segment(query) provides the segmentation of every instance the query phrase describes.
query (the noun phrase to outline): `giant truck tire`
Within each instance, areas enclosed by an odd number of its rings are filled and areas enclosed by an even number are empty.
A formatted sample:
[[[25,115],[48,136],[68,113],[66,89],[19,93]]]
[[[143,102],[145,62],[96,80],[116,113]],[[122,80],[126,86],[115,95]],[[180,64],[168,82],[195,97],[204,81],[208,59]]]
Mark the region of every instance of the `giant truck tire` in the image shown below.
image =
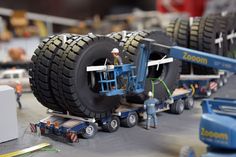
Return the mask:
[[[227,36],[231,38],[229,40],[229,38],[227,39],[228,47],[227,56],[232,58],[236,58],[236,38],[234,35],[232,38],[233,32],[235,35],[236,25],[236,13],[230,13],[225,16],[225,17],[227,21],[226,22],[227,26],[226,28],[227,32]]]
[[[63,84],[62,80],[63,78],[62,71],[58,69],[60,69],[64,68],[60,66],[61,64],[62,59],[63,55],[66,56],[65,54],[68,54],[69,50],[68,52],[67,50],[72,42],[76,39],[82,36],[80,35],[76,35],[78,36],[74,36],[65,41],[63,45],[58,49],[55,55],[56,55],[52,60],[52,65],[50,70],[50,74],[51,80],[50,80],[52,91],[53,94],[57,102],[60,106],[64,106],[67,110],[68,112],[69,108],[68,103],[65,99],[63,95],[63,90],[62,92]]]
[[[50,71],[52,63],[53,58],[55,57],[55,53],[60,47],[63,43],[65,39],[69,38],[73,35],[67,34],[61,34],[63,35],[59,35],[51,36],[41,42],[41,43],[35,51],[34,54],[31,59],[32,61],[31,67],[30,67],[29,71],[31,88],[35,96],[40,103],[46,107],[53,110],[65,112],[66,108],[63,106],[59,105],[55,99],[54,95],[52,94],[52,90],[50,82]]]
[[[171,37],[176,43],[179,46],[189,48],[189,43],[190,29],[189,20],[187,19],[175,18],[177,19],[172,20],[169,24],[166,29],[167,35]],[[190,74],[191,68],[191,64],[183,61],[182,64],[182,69],[181,74]]]
[[[92,34],[87,35],[79,37],[71,43],[69,47],[66,49],[67,53],[63,53],[60,63],[59,74],[62,79],[62,83],[61,83],[64,100],[66,100],[69,111],[71,113],[74,115],[79,115],[83,114],[89,117],[100,118],[106,117],[111,115],[111,114],[119,104],[120,96],[103,96],[99,93],[100,87],[99,82],[99,75],[95,72],[87,72],[86,69],[87,66],[98,65],[104,65],[106,58],[112,60],[113,58],[111,52],[112,48],[118,48],[121,52],[121,47],[119,47],[119,44],[112,39],[108,37],[102,36],[96,36]]]
[[[122,32],[113,32],[107,35],[107,36],[113,39],[118,42],[121,42],[123,37],[123,36]]]
[[[190,48],[210,53],[219,55],[223,55],[223,46],[219,47],[219,44],[216,44],[215,42],[217,38],[220,38],[221,34],[221,29],[217,19],[213,16],[208,16],[206,17],[198,17],[193,20],[193,24],[191,25],[190,34]],[[206,68],[205,66],[197,65],[193,65],[195,75],[196,74],[202,75],[211,74],[216,74],[217,72],[217,70],[212,68]]]
[[[114,32],[107,35],[109,37],[113,39],[118,42],[119,42],[120,47],[121,46],[125,46],[124,45],[127,41],[133,34],[137,33],[135,30],[134,32],[126,31],[127,32],[121,31],[123,32]]]
[[[210,14],[210,16],[215,16],[216,19],[220,25],[223,38],[223,56],[229,57],[233,57],[231,56],[231,52],[233,52],[233,49],[234,39],[232,35],[234,35],[231,33],[234,33],[234,19],[233,14],[222,15],[221,13],[216,13],[218,14]]]
[[[155,90],[154,93],[154,97],[159,99],[160,100],[164,100],[169,97],[169,95],[164,85],[156,79],[158,78],[164,81],[167,86],[171,92],[176,88],[179,79],[181,68],[181,62],[177,60],[175,60],[171,63],[165,64],[160,65],[158,70],[156,70],[158,66],[153,66],[148,68],[148,74],[147,79],[145,85],[145,92],[151,91],[152,89],[151,79],[155,78],[154,85]],[[132,35],[126,43],[125,42],[124,49],[127,51],[124,51],[125,58],[128,62],[132,62],[136,63],[137,54],[139,53],[139,47],[142,43],[142,39],[146,38],[150,38],[155,40],[157,43],[169,46],[173,46],[173,42],[172,41],[163,31],[157,30],[155,31],[141,31]],[[128,102],[139,103],[143,103],[146,98],[146,93],[140,93],[142,94],[134,95],[127,95],[126,98]],[[163,55],[157,51],[152,51],[149,58],[151,60],[163,59]]]

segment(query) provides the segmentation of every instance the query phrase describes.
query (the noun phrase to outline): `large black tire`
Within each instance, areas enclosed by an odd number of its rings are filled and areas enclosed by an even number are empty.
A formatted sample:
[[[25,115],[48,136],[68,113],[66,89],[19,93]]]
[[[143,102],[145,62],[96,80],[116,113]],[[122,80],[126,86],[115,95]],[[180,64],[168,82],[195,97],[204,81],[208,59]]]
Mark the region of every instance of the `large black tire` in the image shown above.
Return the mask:
[[[223,35],[223,56],[230,57],[228,56],[232,57],[231,54],[231,53],[233,50],[233,45],[231,40],[226,38],[228,37],[227,36],[231,34],[234,29],[234,19],[232,14],[228,14],[223,16],[223,15],[219,13],[220,14],[213,14],[208,16],[215,16],[215,17],[220,25],[221,31]],[[235,40],[234,38],[233,40]]]
[[[142,39],[146,38],[150,38],[155,40],[158,43],[169,46],[172,46],[173,44],[172,40],[162,31],[158,30],[156,31],[141,31],[132,35],[126,43],[125,42],[124,49],[126,50],[124,55],[125,55],[126,62],[132,62],[136,63],[137,54],[139,53],[139,47],[142,43]],[[174,62],[163,65],[163,64],[159,66],[159,70],[157,72],[156,68],[156,66],[149,67],[148,70],[148,74],[147,79],[145,85],[145,92],[151,91],[152,87],[150,78],[159,78],[163,80],[164,81],[171,92],[176,88],[179,79],[181,68],[181,62],[177,60],[174,60]],[[157,81],[155,84],[154,89],[155,87],[154,97],[162,101],[163,100],[167,99],[169,96],[167,91],[165,87],[161,83]],[[126,98],[128,102],[139,103],[143,103],[146,98],[146,93],[141,93],[143,94],[135,95],[130,95],[126,96]],[[163,55],[156,51],[152,51],[150,55],[150,60],[160,59],[164,56]]]
[[[231,31],[234,31],[235,34],[236,28],[236,13],[230,13],[225,16],[226,22],[227,28],[226,26],[227,34],[228,35],[232,33]],[[234,42],[231,42],[231,40],[227,40],[228,46],[227,56],[232,58],[236,58],[236,38],[234,37],[232,41]]]
[[[63,91],[63,77],[62,72],[63,64],[61,64],[63,56],[65,56],[69,53],[68,49],[71,43],[78,38],[82,37],[78,35],[78,36],[73,37],[67,40],[58,50],[55,57],[52,60],[52,66],[50,74],[51,80],[50,80],[52,91],[54,96],[57,101],[57,102],[60,106],[64,106],[66,107],[68,111],[70,111],[70,105],[65,98]],[[82,112],[81,115],[82,116],[83,116]],[[73,113],[70,112],[72,115]]]
[[[121,41],[123,37],[123,36],[122,32],[114,32],[107,35],[107,36],[113,39],[118,42],[122,42]]]
[[[138,32],[132,32],[126,31],[126,33],[124,37],[124,32],[114,32],[107,35],[109,37],[113,39],[118,42],[119,42],[120,47],[121,46],[125,46],[123,45],[127,42],[126,41],[134,34]]]
[[[189,43],[190,29],[189,20],[187,19],[175,18],[177,19],[172,20],[169,24],[166,29],[167,35],[171,37],[176,43],[179,46],[189,48]],[[191,64],[187,62],[182,62],[182,69],[181,74],[190,74],[191,70]]]
[[[210,53],[219,55],[223,55],[223,45],[220,49],[218,44],[215,44],[215,39],[218,38],[219,38],[221,31],[220,25],[218,22],[218,21],[215,16],[209,16],[205,17],[198,17],[193,20],[193,24],[191,25],[190,34],[190,48]],[[205,66],[197,65],[193,65],[195,75],[196,74],[201,75],[212,74],[216,74],[217,72],[217,70],[212,68],[206,68]]]
[[[100,88],[98,83],[99,77],[96,72],[94,75],[86,71],[86,66],[99,65],[103,65],[106,59],[112,60],[113,58],[111,52],[112,48],[117,48],[121,50],[118,43],[108,37],[102,36],[96,36],[92,34],[88,35],[79,37],[70,43],[66,49],[66,53],[62,53],[59,69],[59,75],[61,83],[62,88],[61,89],[62,94],[62,98],[67,104],[68,110],[74,115],[82,116],[81,114],[85,115],[89,117],[101,118],[110,116],[113,111],[119,104],[120,96],[110,96],[112,97],[102,96],[99,92]],[[96,81],[90,81],[95,80]]]
[[[29,70],[31,88],[33,92],[33,93],[39,102],[46,107],[53,110],[65,112],[67,109],[56,101],[54,96],[52,92],[52,88],[50,82],[51,77],[50,76],[50,71],[52,67],[52,61],[54,58],[58,49],[59,49],[64,42],[64,41],[73,36],[74,35],[68,34],[61,34],[63,35],[59,35],[51,36],[41,42],[41,43],[35,51],[31,59],[33,61]]]

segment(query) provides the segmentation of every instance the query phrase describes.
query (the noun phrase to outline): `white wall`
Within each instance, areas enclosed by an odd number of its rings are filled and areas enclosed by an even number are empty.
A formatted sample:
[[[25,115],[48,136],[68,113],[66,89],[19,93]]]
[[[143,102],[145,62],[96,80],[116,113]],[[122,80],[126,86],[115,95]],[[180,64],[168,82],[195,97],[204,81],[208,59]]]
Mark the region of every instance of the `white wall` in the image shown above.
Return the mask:
[[[34,37],[30,38],[15,38],[13,39],[9,42],[0,42],[0,62],[2,61],[9,60],[8,53],[8,49],[14,47],[20,47],[24,49],[25,49],[25,50],[27,54],[27,59],[31,60],[30,59],[32,55],[33,55],[34,51],[38,45],[40,41],[40,38],[38,37]]]

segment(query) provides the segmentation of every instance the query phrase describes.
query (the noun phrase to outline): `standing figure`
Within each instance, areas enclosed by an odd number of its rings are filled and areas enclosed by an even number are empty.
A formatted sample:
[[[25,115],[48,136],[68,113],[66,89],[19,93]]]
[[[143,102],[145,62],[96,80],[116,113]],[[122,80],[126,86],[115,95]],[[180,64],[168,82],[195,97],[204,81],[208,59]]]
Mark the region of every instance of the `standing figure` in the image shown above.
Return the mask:
[[[148,94],[149,98],[144,102],[144,108],[146,111],[147,115],[146,128],[147,130],[150,129],[150,125],[151,119],[153,119],[154,127],[155,128],[157,127],[157,123],[156,108],[156,104],[159,104],[159,100],[155,98],[153,98],[153,94],[150,90]]]
[[[118,48],[114,48],[111,52],[114,58],[114,65],[122,65],[123,64],[122,59],[119,54],[119,49]]]
[[[22,107],[20,100],[20,98],[22,95],[22,84],[18,81],[17,80],[15,89],[16,95],[16,99],[19,106],[19,109],[23,108]]]

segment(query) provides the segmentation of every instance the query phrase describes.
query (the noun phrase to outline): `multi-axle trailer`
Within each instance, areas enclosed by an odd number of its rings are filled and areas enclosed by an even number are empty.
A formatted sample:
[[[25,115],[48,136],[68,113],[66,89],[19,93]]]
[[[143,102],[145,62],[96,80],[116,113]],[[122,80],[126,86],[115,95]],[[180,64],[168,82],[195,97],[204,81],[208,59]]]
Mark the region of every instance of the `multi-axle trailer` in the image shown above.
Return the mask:
[[[60,140],[66,142],[72,142],[70,143],[78,142],[79,137],[87,138],[91,138],[95,136],[95,135],[99,129],[108,132],[114,132],[118,130],[120,126],[129,128],[133,127],[140,121],[146,118],[145,111],[142,104],[138,104],[128,103],[124,102],[113,112],[112,116],[110,116],[105,118],[99,119],[84,117],[72,116],[70,115],[52,111],[48,111],[49,116],[41,120],[37,123],[31,123],[31,131],[35,133],[39,133],[42,135],[52,137],[53,139]],[[167,101],[160,104],[156,105],[156,112],[168,111],[175,114],[181,114],[185,109],[189,110],[193,108],[194,102],[192,96],[192,91],[184,89],[176,89],[171,97],[173,101]]]

